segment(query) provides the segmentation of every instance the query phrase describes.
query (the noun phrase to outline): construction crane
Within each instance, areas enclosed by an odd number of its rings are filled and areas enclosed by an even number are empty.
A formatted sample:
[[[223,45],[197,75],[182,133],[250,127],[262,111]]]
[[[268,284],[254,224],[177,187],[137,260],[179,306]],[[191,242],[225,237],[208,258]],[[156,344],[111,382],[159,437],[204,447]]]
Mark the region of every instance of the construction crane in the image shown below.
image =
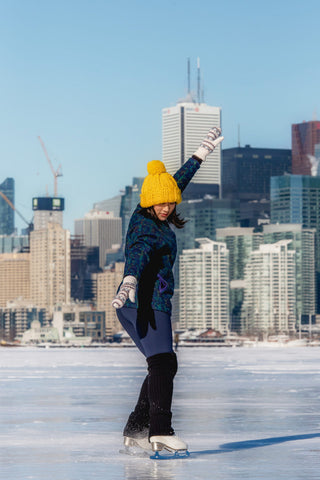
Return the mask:
[[[0,190],[0,195],[6,202],[19,216],[28,226],[28,231],[29,233],[33,230],[33,224],[32,222],[28,222],[24,217],[16,208],[14,205],[6,195],[1,191]]]
[[[58,188],[57,181],[58,177],[62,176],[61,167],[61,163],[58,167],[57,170],[54,170],[53,166],[47,151],[43,142],[40,136],[38,136],[38,138],[39,140],[48,162],[51,170],[54,177],[54,196],[57,197],[58,193]]]

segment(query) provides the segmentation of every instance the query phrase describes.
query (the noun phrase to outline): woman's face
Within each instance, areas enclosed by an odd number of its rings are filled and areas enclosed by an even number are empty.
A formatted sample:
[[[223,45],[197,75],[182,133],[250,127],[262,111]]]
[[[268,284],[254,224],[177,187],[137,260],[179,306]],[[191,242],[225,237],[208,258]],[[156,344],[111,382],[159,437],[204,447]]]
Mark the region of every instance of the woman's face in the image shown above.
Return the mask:
[[[153,206],[155,214],[160,221],[165,221],[171,214],[174,210],[176,205],[176,203],[164,203],[156,205]]]

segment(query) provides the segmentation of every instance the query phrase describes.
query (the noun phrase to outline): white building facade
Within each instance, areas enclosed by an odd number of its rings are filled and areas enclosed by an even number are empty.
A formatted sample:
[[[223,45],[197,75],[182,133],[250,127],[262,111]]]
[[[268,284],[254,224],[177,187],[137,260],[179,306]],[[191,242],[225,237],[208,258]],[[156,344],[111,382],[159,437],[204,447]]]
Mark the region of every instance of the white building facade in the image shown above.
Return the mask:
[[[169,173],[173,175],[192,155],[199,146],[207,132],[213,127],[221,127],[221,108],[210,106],[204,103],[182,102],[173,107],[162,109],[162,159]],[[219,145],[208,157],[206,162],[201,167],[192,180],[192,183],[213,184],[221,185],[221,146]]]
[[[180,309],[179,328],[184,330],[192,328],[199,329],[214,329],[222,333],[227,333],[229,326],[229,253],[224,243],[219,242],[215,242],[207,238],[203,238],[195,240],[200,244],[200,248],[196,249],[184,250],[180,258]]]
[[[276,243],[260,245],[259,250],[252,252],[250,260],[246,266],[245,275],[245,289],[243,306],[242,311],[242,319],[243,331],[251,333],[289,333],[295,331],[296,315],[296,311],[295,292],[296,288],[295,271],[295,251],[288,249],[288,245],[292,240],[282,240]]]
[[[30,296],[33,303],[38,307],[46,308],[51,314],[56,304],[64,304],[70,302],[71,275],[70,268],[70,232],[62,228],[59,224],[49,223],[46,229],[33,231],[30,235]]]

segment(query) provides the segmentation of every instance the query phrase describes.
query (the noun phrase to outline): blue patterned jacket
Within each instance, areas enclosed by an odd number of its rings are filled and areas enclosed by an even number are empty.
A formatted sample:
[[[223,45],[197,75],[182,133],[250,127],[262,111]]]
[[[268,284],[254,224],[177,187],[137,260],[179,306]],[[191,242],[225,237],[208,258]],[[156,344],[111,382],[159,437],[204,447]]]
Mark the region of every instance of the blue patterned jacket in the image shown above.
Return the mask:
[[[167,221],[159,221],[148,214],[138,205],[131,218],[127,231],[125,253],[126,260],[124,272],[124,276],[131,275],[138,279],[137,295],[135,304],[127,300],[125,307],[137,308],[145,313],[156,310],[171,314],[171,300],[174,290],[173,266],[175,261],[177,249],[175,234]],[[182,193],[200,166],[200,162],[191,157],[176,173],[174,177]]]

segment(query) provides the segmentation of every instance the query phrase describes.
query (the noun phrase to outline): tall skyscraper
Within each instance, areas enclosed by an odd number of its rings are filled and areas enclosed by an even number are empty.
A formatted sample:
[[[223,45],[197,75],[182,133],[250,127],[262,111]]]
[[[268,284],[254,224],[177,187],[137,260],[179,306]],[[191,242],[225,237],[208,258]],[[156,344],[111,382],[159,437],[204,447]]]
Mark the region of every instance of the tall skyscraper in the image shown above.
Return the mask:
[[[177,231],[177,255],[174,268],[175,276],[175,293],[173,301],[173,307],[172,314],[173,322],[178,322],[179,312],[179,277],[180,273],[179,264],[182,251],[186,249],[195,249],[195,238],[208,238],[215,241],[216,229],[221,228],[238,225],[239,211],[239,202],[231,200],[218,199],[208,196],[204,198],[182,201],[178,206],[178,211],[183,219],[187,221],[183,229]]]
[[[298,325],[301,317],[308,317],[315,314],[316,308],[316,289],[315,266],[315,236],[316,230],[309,228],[303,228],[301,224],[272,224],[263,226],[263,242],[266,244],[272,244],[282,240],[291,240],[288,244],[288,249],[295,251],[295,266],[296,288],[295,296],[296,306],[296,325]]]
[[[178,206],[178,211],[183,219],[187,220],[185,227],[177,232],[177,261],[179,261],[179,256],[184,249],[191,249],[195,248],[195,238],[208,238],[212,240],[216,240],[216,229],[221,228],[237,226],[239,221],[239,203],[236,201],[211,198],[206,197],[201,199],[183,201]],[[178,285],[178,276],[175,283]]]
[[[280,177],[272,177],[271,182],[271,223],[296,223],[301,224],[304,228],[315,229],[315,266],[317,282],[316,284],[317,310],[318,314],[320,311],[320,218],[319,214],[320,208],[320,177],[316,176],[296,175],[289,175]]]
[[[122,223],[121,218],[115,217],[113,213],[102,211],[92,210],[86,214],[84,218],[75,220],[75,235],[82,235],[84,239],[84,245],[89,247],[98,246],[99,248],[99,266],[103,269],[106,262],[106,252],[111,249],[114,244],[120,246],[122,241]]]
[[[46,229],[49,223],[54,223],[59,224],[62,228],[63,225],[64,198],[60,197],[35,197],[32,201],[32,206],[34,214],[34,230]]]
[[[204,103],[196,103],[189,100],[180,102],[175,107],[165,108],[162,111],[162,158],[167,170],[170,174],[174,174],[192,155],[199,146],[207,132],[213,127],[221,127],[221,108],[210,106]],[[208,157],[206,161],[201,167],[192,180],[191,184],[221,185],[221,149],[220,144]]]
[[[241,323],[244,319],[242,312],[244,291],[245,289],[245,269],[251,258],[251,253],[256,250],[263,244],[274,244],[281,240],[291,240],[288,244],[288,249],[294,251],[296,283],[295,299],[296,305],[296,324],[298,325],[301,317],[307,317],[315,313],[315,285],[314,244],[315,230],[303,228],[300,224],[272,224],[268,225],[263,225],[263,231],[256,231],[252,228],[230,228],[218,229],[216,235],[217,241],[225,242],[229,251],[230,293],[230,300],[231,320],[232,330],[241,332],[245,327]]]
[[[93,278],[93,274],[100,271],[99,264],[99,247],[88,247],[83,244],[83,236],[73,236],[71,239],[71,248],[70,252],[71,256],[71,297],[73,300],[88,301],[92,301],[94,297],[96,288],[96,282]]]
[[[70,267],[70,231],[63,229],[58,223],[49,223],[47,229],[37,230],[30,233],[30,251],[31,259],[30,263],[31,281],[31,299],[36,306],[46,308],[51,314],[57,304],[61,304],[70,303],[70,286],[71,282]]]
[[[230,322],[231,330],[238,332],[242,331],[241,320],[241,311],[243,303],[245,283],[245,268],[250,259],[251,252],[256,250],[263,241],[261,232],[254,232],[254,228],[229,227],[225,228],[220,228],[216,230],[216,241],[225,243],[229,252],[229,268],[230,290],[230,311],[231,317]]]
[[[296,319],[295,290],[295,252],[288,249],[288,245],[292,240],[282,240],[272,245],[268,244],[260,245],[259,249],[252,252],[245,271],[245,291],[242,312],[242,323],[244,332],[253,333],[277,334],[278,333],[291,333],[295,332]]]
[[[298,124],[292,124],[292,173],[296,175],[311,175],[311,165],[310,155],[315,157],[315,145],[320,143],[320,121],[311,121]]]
[[[287,149],[253,148],[248,145],[244,147],[239,147],[222,150],[222,198],[237,199],[240,201],[240,222],[242,227],[255,227],[260,219],[270,218],[270,180],[272,176],[279,176],[291,172],[291,150]]]
[[[255,148],[248,145],[244,147],[240,147],[224,149],[222,161],[223,168],[222,179],[222,197],[227,198],[245,200],[258,200],[270,198],[270,178],[273,176],[279,176],[291,172],[291,150],[287,149]]]
[[[4,198],[0,195],[0,235],[9,235],[13,234],[15,229],[14,216],[14,210]],[[14,178],[6,178],[5,181],[0,184],[0,193],[1,191],[14,206],[15,200]]]
[[[215,242],[207,238],[197,239],[201,247],[196,249],[184,250],[180,258],[180,313],[179,328],[184,329],[196,328],[197,329],[207,329],[211,328],[225,334],[229,328],[229,260],[228,251],[224,243]]]

